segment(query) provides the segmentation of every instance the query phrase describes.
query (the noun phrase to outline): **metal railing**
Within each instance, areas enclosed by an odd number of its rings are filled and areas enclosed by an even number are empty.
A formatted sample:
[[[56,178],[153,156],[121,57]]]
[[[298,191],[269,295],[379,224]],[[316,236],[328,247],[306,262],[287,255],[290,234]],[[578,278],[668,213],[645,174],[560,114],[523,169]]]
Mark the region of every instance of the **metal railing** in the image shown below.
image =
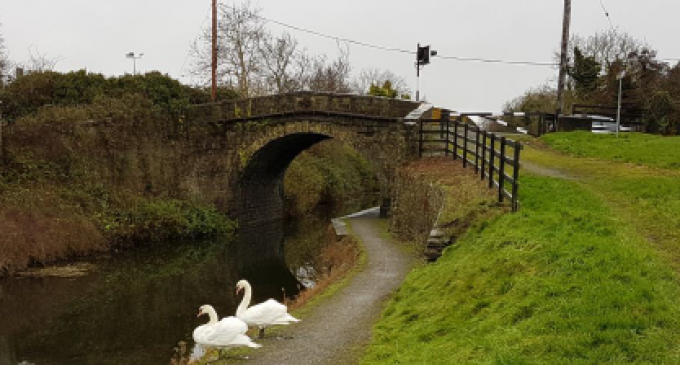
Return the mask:
[[[477,127],[443,115],[441,119],[420,120],[420,130],[419,153],[422,158],[424,154],[450,156],[455,160],[461,159],[464,168],[473,167],[482,180],[488,180],[488,187],[498,189],[498,202],[503,202],[506,198],[510,200],[513,212],[519,209],[518,197],[521,143],[483,130]]]

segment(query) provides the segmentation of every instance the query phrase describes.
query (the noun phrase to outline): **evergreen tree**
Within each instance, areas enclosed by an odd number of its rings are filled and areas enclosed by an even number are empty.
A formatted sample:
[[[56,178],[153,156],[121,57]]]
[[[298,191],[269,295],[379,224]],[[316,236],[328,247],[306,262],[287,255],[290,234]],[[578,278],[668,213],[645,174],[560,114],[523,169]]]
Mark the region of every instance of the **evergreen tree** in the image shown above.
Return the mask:
[[[601,64],[597,62],[594,56],[585,56],[579,48],[575,46],[574,51],[574,64],[568,71],[570,76],[574,81],[574,87],[577,97],[581,100],[587,100],[591,94],[593,92],[599,87],[599,76],[601,68]]]

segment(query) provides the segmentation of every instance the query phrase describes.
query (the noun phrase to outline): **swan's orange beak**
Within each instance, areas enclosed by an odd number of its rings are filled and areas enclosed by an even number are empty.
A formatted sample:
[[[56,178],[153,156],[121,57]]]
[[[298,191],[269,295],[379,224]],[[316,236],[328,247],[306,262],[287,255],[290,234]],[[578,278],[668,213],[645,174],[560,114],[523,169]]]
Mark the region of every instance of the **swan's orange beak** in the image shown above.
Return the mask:
[[[238,295],[242,289],[241,287],[236,287],[236,295]]]
[[[200,311],[199,309],[198,315],[197,313],[197,318],[198,318],[203,314],[201,309]]]

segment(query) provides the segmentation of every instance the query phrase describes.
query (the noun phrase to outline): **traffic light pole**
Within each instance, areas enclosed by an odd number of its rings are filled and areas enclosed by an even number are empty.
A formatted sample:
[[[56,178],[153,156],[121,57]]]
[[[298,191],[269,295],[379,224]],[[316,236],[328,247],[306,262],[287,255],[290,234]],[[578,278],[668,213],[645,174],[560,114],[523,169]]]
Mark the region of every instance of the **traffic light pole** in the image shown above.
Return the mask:
[[[416,62],[417,76],[416,95],[416,101],[418,101],[420,100],[419,95],[419,86],[420,70],[421,66],[419,61]]]
[[[419,88],[419,84],[420,72],[421,68],[430,63],[430,56],[434,56],[438,53],[435,51],[430,51],[430,45],[421,47],[419,42],[417,46],[416,59],[417,80],[416,93],[416,101],[420,101]]]

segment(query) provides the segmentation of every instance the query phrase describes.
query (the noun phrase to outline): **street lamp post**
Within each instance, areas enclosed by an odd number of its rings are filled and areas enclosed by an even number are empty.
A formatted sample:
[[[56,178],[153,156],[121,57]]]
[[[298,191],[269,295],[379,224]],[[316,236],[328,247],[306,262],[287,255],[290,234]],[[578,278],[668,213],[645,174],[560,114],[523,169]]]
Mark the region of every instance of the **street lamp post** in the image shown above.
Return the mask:
[[[133,61],[133,75],[136,75],[136,60],[142,58],[144,54],[145,53],[141,53],[137,55],[133,52],[130,52],[126,54],[126,58],[132,59]]]
[[[626,70],[623,70],[619,75],[617,78],[619,82],[618,97],[617,115],[616,124],[616,135],[617,139],[619,137],[620,127],[621,114],[622,92],[622,81],[626,74]]]

